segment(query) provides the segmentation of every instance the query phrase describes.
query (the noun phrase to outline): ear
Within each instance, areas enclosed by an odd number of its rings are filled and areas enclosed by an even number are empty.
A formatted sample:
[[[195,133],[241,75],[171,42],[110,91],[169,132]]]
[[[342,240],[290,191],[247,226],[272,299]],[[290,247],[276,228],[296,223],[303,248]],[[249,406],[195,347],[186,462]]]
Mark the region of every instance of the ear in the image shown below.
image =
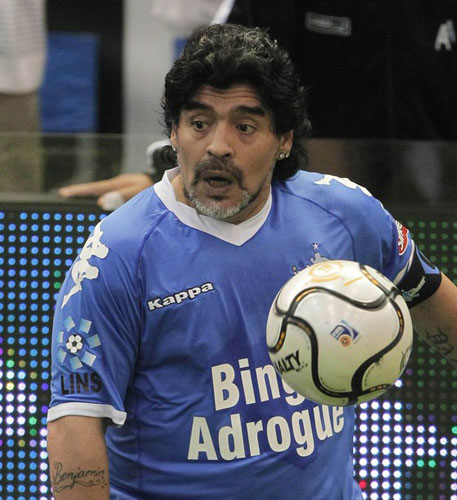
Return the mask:
[[[170,135],[170,140],[172,147],[176,149],[178,144],[177,133],[177,126],[175,122],[173,122]]]
[[[283,134],[279,137],[279,142],[280,150],[283,151],[290,151],[292,147],[293,143],[293,130],[290,130],[290,131]]]

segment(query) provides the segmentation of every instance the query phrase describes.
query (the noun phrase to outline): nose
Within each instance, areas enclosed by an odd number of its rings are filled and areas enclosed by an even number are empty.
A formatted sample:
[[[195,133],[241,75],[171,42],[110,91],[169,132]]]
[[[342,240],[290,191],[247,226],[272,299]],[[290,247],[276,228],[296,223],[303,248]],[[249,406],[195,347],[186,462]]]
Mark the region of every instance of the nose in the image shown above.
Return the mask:
[[[207,154],[221,158],[231,158],[233,155],[233,144],[230,127],[228,124],[223,123],[219,123],[213,127],[210,136],[210,140],[207,147]]]

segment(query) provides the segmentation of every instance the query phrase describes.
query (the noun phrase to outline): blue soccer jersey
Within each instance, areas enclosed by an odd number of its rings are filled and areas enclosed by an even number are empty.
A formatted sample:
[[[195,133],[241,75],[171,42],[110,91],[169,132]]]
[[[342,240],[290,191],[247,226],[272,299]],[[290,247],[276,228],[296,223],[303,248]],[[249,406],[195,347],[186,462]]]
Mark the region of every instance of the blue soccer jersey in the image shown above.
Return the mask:
[[[68,415],[104,416],[113,422],[106,434],[110,465],[111,498],[120,500],[263,499],[361,500],[362,495],[354,480],[352,459],[354,408],[321,406],[306,400],[283,384],[270,362],[265,340],[265,328],[269,308],[280,287],[297,271],[325,259],[353,260],[372,266],[397,283],[407,274],[415,246],[409,235],[366,190],[347,180],[315,173],[300,172],[292,181],[273,182],[270,198],[261,212],[238,226],[198,215],[194,209],[176,201],[170,180],[177,172],[169,170],[161,182],[136,196],[97,225],[65,280],[56,307],[53,338],[52,399],[48,417],[49,421]]]

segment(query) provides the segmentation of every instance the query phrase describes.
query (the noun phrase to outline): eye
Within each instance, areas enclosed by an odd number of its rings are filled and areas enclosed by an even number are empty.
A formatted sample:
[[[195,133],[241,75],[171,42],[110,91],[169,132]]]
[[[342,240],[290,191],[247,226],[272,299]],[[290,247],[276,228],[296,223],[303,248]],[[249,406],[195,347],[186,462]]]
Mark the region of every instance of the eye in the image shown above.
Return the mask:
[[[238,130],[244,134],[247,134],[252,133],[256,130],[254,126],[249,124],[242,123],[237,126]]]
[[[196,130],[201,131],[199,130],[204,130],[207,126],[207,124],[201,120],[196,120],[192,121],[192,127]]]

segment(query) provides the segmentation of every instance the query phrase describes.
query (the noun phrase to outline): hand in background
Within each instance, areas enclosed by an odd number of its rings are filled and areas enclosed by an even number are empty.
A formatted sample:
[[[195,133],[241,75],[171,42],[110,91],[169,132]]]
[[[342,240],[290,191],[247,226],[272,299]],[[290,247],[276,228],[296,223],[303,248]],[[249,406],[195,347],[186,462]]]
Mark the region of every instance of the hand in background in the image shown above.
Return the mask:
[[[72,185],[61,188],[58,192],[63,198],[84,197],[97,197],[97,203],[102,209],[111,211],[117,208],[138,193],[153,184],[150,176],[143,173],[126,173],[104,180],[86,183]]]

